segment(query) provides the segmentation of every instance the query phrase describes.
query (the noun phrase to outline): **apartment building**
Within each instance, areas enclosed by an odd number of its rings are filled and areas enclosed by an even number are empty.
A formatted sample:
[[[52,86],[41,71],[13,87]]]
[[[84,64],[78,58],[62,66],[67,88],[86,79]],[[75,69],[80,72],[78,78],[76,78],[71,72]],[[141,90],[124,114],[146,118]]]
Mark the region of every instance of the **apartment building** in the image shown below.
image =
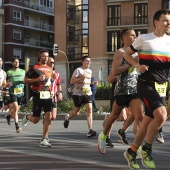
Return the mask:
[[[2,29],[3,31],[2,26],[4,15],[4,9],[2,7],[2,0],[0,0],[0,26],[1,24],[0,29],[0,43],[1,45],[3,41],[3,32]],[[0,56],[2,56],[2,45],[0,47]]]
[[[20,59],[20,67],[25,68],[27,64],[31,65],[37,62],[38,53],[40,49],[48,49],[52,55],[52,51],[54,42],[54,0],[2,0],[2,7],[4,10],[4,16],[2,25],[3,25],[2,32],[3,36],[2,51],[1,53],[3,57],[4,63],[4,69],[7,70],[11,67],[11,62],[14,57]]]
[[[81,57],[84,55],[88,55],[92,58],[91,68],[93,72],[93,76],[101,83],[105,83],[111,67],[113,56],[117,49],[121,47],[120,33],[122,29],[132,27],[135,29],[137,35],[145,33],[150,32],[154,30],[152,18],[154,13],[158,10],[168,8],[170,7],[170,0],[63,0],[55,0],[55,43],[57,43],[61,51],[56,58],[56,69],[60,72],[64,89],[67,89],[69,83],[70,77],[73,73],[74,69],[81,65]]]

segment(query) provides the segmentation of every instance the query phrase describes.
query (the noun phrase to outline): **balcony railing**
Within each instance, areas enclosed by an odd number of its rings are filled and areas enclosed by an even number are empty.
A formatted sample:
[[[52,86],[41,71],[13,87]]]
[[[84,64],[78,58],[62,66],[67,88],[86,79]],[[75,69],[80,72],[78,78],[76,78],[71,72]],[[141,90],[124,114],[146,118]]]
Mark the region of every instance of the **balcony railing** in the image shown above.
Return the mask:
[[[40,11],[48,13],[54,14],[54,8],[52,8],[44,6],[40,6],[39,4],[34,4],[26,1],[24,2],[25,6],[25,7]]]
[[[36,28],[49,31],[54,31],[54,26],[52,25],[46,24],[42,24],[38,22],[33,21],[29,21],[25,20],[24,23],[25,26],[30,26],[28,27]]]
[[[112,26],[127,25],[137,25],[146,24],[148,23],[147,16],[133,17],[121,16],[121,18],[108,18],[108,26]]]
[[[38,40],[25,38],[24,40],[24,44],[27,46],[33,46],[47,48],[52,48],[53,47],[53,43],[51,42],[44,41],[40,41]]]

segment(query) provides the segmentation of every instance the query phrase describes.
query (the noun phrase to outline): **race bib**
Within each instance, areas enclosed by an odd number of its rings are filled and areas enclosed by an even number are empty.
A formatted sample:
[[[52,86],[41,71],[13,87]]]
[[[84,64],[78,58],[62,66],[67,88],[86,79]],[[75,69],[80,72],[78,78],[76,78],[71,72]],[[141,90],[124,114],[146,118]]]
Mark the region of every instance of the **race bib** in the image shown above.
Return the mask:
[[[14,94],[21,94],[22,92],[22,88],[14,88]]]
[[[158,93],[160,96],[161,97],[166,97],[166,96],[167,82],[162,84],[159,84],[155,82],[155,88]]]
[[[82,92],[85,94],[88,94],[90,91],[90,89],[86,88],[82,88]]]
[[[52,98],[51,95],[50,91],[40,91],[40,99],[48,99]]]

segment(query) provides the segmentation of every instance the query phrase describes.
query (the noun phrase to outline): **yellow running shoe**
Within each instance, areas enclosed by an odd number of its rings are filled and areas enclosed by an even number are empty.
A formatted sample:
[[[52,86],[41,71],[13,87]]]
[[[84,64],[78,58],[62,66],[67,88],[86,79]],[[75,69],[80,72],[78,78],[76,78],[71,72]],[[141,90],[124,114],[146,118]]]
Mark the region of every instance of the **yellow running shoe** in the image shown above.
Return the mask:
[[[155,164],[151,155],[152,154],[152,150],[148,150],[144,151],[142,148],[141,151],[142,159],[141,159],[143,166],[147,167],[145,168],[155,169],[156,168]]]
[[[132,169],[139,169],[140,168],[136,160],[136,154],[134,153],[133,155],[128,153],[128,150],[124,152],[124,156],[128,163],[129,168]]]
[[[103,134],[103,132],[101,132],[98,137],[98,149],[99,153],[104,154],[105,154],[106,144],[106,135]]]

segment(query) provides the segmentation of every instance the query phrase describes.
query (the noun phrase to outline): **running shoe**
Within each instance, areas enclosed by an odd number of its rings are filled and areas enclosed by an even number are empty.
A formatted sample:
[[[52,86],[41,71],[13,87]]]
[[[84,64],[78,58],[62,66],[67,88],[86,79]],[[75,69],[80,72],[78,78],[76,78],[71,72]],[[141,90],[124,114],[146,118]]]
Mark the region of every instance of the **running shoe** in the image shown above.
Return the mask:
[[[41,114],[42,120],[43,126],[44,124],[45,114],[44,112]]]
[[[142,159],[141,151],[142,147],[140,146],[138,149],[136,159]]]
[[[106,144],[106,135],[103,134],[103,132],[101,132],[98,137],[98,149],[99,153],[104,154],[105,154]]]
[[[40,142],[39,146],[42,147],[51,147],[51,144],[46,140],[48,139],[42,139]]]
[[[161,131],[159,134],[159,131],[156,137],[156,140],[160,143],[164,143],[165,142],[163,137],[163,133]]]
[[[18,127],[16,129],[16,133],[20,133],[22,130],[22,128]]]
[[[50,138],[49,140],[48,134],[45,139],[46,139],[49,144]]]
[[[108,136],[106,139],[106,147],[113,147],[114,146],[110,138]]]
[[[90,138],[94,136],[96,136],[96,131],[93,131],[91,128],[87,135],[88,138]]]
[[[117,131],[117,134],[120,138],[123,143],[127,145],[129,144],[128,140],[127,140],[125,132],[120,129]]]
[[[132,169],[139,169],[139,166],[136,160],[136,154],[134,153],[135,154],[130,154],[128,151],[128,150],[124,152],[124,156],[128,163],[129,168]]]
[[[26,126],[28,122],[27,115],[31,114],[27,112],[26,113],[23,118],[22,121],[22,125],[25,126]]]
[[[7,121],[7,123],[10,127],[11,123],[11,116],[10,115],[6,115],[5,117]]]
[[[141,149],[142,161],[143,166],[146,166],[144,167],[151,169],[155,169],[156,167],[155,168],[155,163],[154,162],[151,153],[152,155],[152,150],[148,150],[144,151],[145,150]]]
[[[64,126],[66,128],[68,128],[69,124],[70,121],[68,119],[69,115],[68,113],[65,117]]]

